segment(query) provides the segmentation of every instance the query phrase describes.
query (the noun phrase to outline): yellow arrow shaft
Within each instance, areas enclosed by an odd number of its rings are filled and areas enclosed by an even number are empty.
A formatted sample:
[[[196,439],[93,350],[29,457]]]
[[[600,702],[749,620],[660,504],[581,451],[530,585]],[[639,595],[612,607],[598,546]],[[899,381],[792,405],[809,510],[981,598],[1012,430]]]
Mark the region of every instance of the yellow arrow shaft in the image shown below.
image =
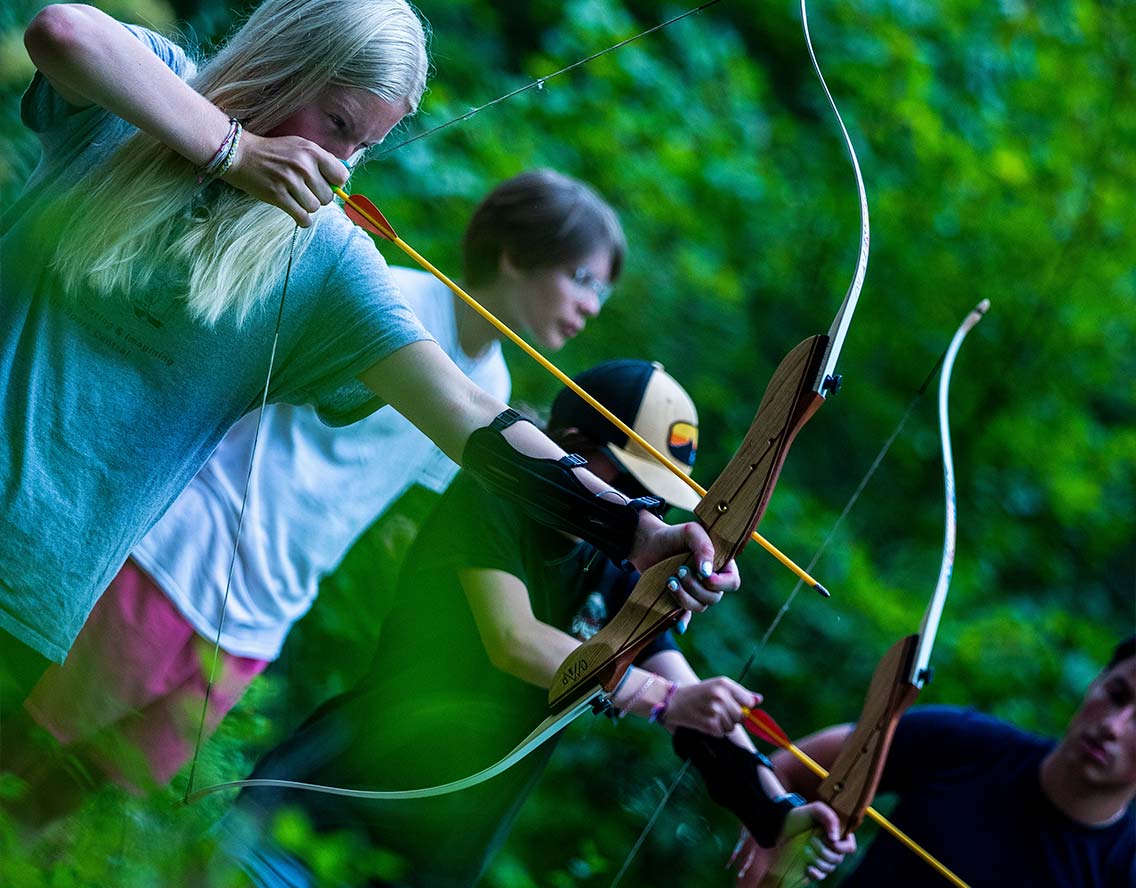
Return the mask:
[[[865,813],[882,828],[923,860],[957,888],[970,888],[967,884],[917,843],[873,808],[869,806]],[[829,772],[798,747],[790,742],[785,748],[790,752],[806,767],[823,780],[829,776]]]

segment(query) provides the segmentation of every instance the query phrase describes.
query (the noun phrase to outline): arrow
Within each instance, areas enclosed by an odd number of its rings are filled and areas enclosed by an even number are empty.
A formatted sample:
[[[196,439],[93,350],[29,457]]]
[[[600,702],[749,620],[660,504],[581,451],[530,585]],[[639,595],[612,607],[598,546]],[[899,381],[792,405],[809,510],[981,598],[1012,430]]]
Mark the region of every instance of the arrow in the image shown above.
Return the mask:
[[[744,725],[748,731],[763,740],[789,752],[803,765],[822,780],[827,779],[830,773],[792,742],[786,733],[768,713],[761,709],[751,709],[743,707]],[[927,863],[941,875],[958,888],[970,888],[966,883],[876,810],[869,806],[864,813],[882,828]]]

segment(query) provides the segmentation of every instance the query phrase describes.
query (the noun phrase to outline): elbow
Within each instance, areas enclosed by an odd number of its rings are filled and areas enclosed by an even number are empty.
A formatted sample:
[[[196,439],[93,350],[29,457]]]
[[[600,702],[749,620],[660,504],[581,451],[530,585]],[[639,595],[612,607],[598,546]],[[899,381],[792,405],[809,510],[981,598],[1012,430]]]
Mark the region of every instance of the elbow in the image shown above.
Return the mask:
[[[508,641],[502,638],[497,638],[485,645],[486,652],[493,668],[512,675],[514,667],[514,661]]]
[[[41,9],[24,32],[24,43],[30,57],[37,68],[49,74],[59,61],[75,57],[83,50],[86,19],[84,8],[76,5],[54,4]]]
[[[518,654],[523,648],[523,641],[510,632],[501,632],[485,644],[486,652],[493,667],[500,671],[523,679],[523,658]]]

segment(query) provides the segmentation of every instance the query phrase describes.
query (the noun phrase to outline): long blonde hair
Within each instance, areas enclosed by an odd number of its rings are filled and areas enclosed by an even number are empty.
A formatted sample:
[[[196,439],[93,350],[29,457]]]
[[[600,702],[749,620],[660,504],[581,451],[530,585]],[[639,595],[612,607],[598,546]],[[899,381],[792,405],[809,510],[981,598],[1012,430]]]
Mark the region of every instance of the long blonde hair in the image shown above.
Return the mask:
[[[231,309],[240,323],[272,291],[287,258],[295,223],[281,210],[220,182],[210,186],[207,199],[194,201],[199,190],[191,163],[146,133],[138,133],[83,179],[62,204],[70,229],[56,251],[55,264],[69,293],[85,283],[101,294],[129,294],[148,286],[155,271],[169,267],[186,270],[185,299],[192,317],[211,325]],[[428,67],[425,27],[406,0],[266,0],[189,83],[200,93],[257,135],[271,131],[302,105],[314,100],[328,84],[366,89],[391,104],[404,103],[413,114],[424,92]],[[304,249],[319,223],[319,215],[297,244]]]

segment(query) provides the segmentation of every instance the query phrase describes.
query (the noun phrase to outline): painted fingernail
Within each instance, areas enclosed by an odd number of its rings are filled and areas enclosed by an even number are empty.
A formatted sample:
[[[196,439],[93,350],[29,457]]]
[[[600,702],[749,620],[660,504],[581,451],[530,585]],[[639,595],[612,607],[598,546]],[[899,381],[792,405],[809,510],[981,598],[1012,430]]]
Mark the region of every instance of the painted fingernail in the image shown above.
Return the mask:
[[[685,617],[680,618],[676,625],[676,631],[681,635],[685,634],[690,620],[690,616],[688,613]]]
[[[679,589],[679,584],[678,580],[674,577],[670,577],[668,580],[667,585],[668,590],[672,592],[677,592]]]
[[[678,569],[677,575],[680,580],[685,578],[689,574],[689,570],[687,566],[683,565]]]
[[[713,565],[711,561],[707,560],[700,565],[700,572],[704,578],[709,578],[713,572]]]

